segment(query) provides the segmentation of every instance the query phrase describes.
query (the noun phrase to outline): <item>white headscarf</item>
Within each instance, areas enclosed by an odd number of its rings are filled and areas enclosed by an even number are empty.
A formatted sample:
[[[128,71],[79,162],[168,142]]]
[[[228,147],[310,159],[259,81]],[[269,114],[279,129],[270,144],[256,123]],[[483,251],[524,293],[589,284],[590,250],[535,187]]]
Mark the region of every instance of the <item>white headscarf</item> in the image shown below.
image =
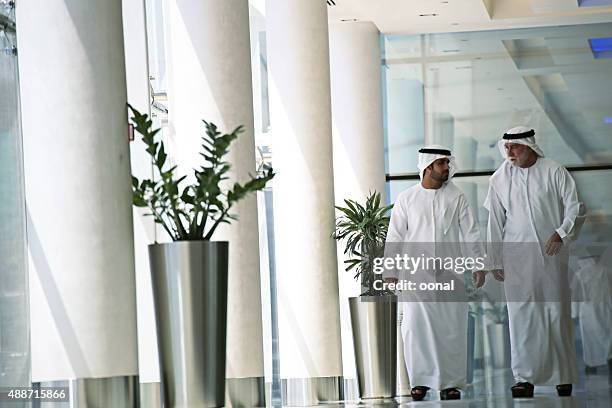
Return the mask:
[[[452,178],[456,171],[455,157],[451,155],[450,149],[443,146],[437,145],[429,145],[419,150],[418,159],[418,167],[421,180],[423,179],[424,172],[426,168],[430,165],[436,160],[444,158],[449,158],[449,172],[448,181]],[[427,150],[431,150],[431,152],[426,152]]]
[[[505,143],[510,142],[516,144],[521,144],[525,145],[529,147],[540,157],[544,157],[544,153],[536,143],[535,140],[535,131],[529,127],[521,126],[517,126],[506,131],[502,139],[498,143],[498,147],[500,151],[502,156],[506,159],[508,158],[505,148]]]

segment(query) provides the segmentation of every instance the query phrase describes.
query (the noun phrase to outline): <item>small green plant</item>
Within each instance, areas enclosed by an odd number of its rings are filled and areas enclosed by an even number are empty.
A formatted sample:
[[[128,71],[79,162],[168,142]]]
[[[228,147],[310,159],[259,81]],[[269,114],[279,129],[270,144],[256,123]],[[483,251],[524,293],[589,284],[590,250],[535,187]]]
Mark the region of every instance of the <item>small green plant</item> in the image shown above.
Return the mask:
[[[379,192],[371,192],[364,205],[352,200],[344,200],[346,207],[335,206],[343,214],[336,218],[336,226],[332,237],[337,240],[345,240],[344,254],[348,257],[345,261],[346,271],[354,270],[356,280],[361,279],[361,285],[364,291],[361,296],[372,296],[391,293],[387,291],[381,291],[374,289],[374,281],[382,278],[373,272],[374,259],[384,255],[384,247],[390,219],[388,213],[394,205],[381,206],[381,197]]]
[[[128,104],[136,131],[142,135],[142,139],[159,175],[159,180],[144,179],[140,181],[132,175],[133,205],[140,207],[147,207],[150,211],[147,215],[152,216],[156,223],[160,224],[174,241],[210,240],[217,227],[222,223],[230,223],[238,217],[230,212],[233,206],[248,194],[262,189],[275,176],[271,168],[265,168],[262,176],[252,177],[245,184],[235,183],[225,190],[222,185],[228,178],[227,174],[231,167],[223,158],[228,152],[231,144],[243,130],[241,126],[226,134],[219,132],[215,124],[204,121],[205,133],[202,137],[202,144],[204,164],[198,169],[194,169],[194,184],[181,186],[187,176],[177,177],[175,173],[177,166],[169,166],[167,162],[167,154],[162,140],[156,140],[160,129],[152,130],[152,122],[146,114],[142,114]]]
[[[487,293],[483,291],[478,291],[478,294],[470,298],[469,309],[469,313],[473,316],[486,316],[492,323],[499,324],[506,324],[508,321],[508,316],[507,305],[505,302],[497,301],[493,301]]]

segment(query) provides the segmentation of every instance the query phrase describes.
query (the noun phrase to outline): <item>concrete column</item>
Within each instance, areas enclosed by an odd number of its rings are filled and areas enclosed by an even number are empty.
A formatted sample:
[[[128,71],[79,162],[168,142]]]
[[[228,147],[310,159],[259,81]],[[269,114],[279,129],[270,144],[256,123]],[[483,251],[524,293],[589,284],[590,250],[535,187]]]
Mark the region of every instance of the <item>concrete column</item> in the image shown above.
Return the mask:
[[[245,131],[232,145],[228,161],[232,164],[232,180],[244,181],[255,172],[255,157],[248,0],[202,0],[176,0],[168,3],[169,19],[169,121],[172,137],[172,155],[181,169],[191,175],[193,168],[201,166],[201,136],[204,132],[203,119],[214,122],[222,131],[230,131],[242,124]],[[257,198],[253,193],[232,210],[240,219],[214,235],[213,240],[230,240],[229,283],[227,342],[227,373],[230,401],[254,407],[258,402],[241,400],[241,389],[257,388],[257,397],[263,400],[263,379],[264,375],[258,233]]]
[[[336,205],[345,206],[344,199],[352,199],[363,203],[371,191],[379,191],[385,204],[384,140],[381,73],[381,57],[379,31],[372,22],[343,22],[330,25],[331,88],[332,92],[334,179]],[[348,297],[360,296],[360,283],[353,278],[353,274],[345,271],[344,243],[338,244],[338,274],[340,285],[340,304],[344,374],[345,379],[355,379],[356,375]]]
[[[146,215],[149,211],[144,208],[133,207],[133,217],[135,262],[137,297],[138,345],[140,393],[141,405],[153,408],[160,407],[160,373],[151,276],[148,253],[148,245],[156,241],[155,223],[152,217]],[[123,22],[126,71],[127,95],[129,103],[141,112],[150,114],[149,72],[146,16],[144,0],[123,0]],[[141,136],[135,132],[134,139],[130,144],[131,173],[140,179],[153,177],[153,170],[150,155],[145,151],[146,146],[141,140]]]
[[[321,1],[299,0],[278,1],[267,0],[266,8],[270,105],[273,157],[276,176],[274,183],[274,208],[276,268],[278,289],[278,315],[281,375],[286,405],[306,405],[316,400],[339,398],[335,388],[342,373],[336,246],[331,234],[334,228],[334,206],[328,26],[326,3]],[[300,391],[314,390],[313,394],[293,393],[295,385]]]
[[[137,354],[136,301],[130,172],[126,107],[126,90],[121,1],[67,0],[31,0],[17,5],[25,176],[28,227],[32,364],[33,382],[86,378],[132,376],[138,373]]]

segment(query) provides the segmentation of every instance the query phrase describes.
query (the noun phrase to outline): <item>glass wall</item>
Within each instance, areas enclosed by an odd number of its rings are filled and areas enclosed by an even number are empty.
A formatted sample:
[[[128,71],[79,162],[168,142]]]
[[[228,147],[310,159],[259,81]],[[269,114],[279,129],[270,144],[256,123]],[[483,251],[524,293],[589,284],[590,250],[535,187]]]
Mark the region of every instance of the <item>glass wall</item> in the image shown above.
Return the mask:
[[[28,386],[30,382],[30,359],[27,266],[25,226],[26,222],[22,164],[22,153],[18,89],[17,55],[13,9],[0,4],[0,278],[0,386]]]
[[[570,252],[570,276],[578,269],[580,260],[595,255],[589,248],[598,247],[601,254],[612,232],[612,189],[609,182],[612,172],[612,54],[607,51],[612,37],[612,23],[573,26],[405,36],[382,35],[386,144],[386,158],[389,199],[392,203],[399,193],[418,182],[417,149],[426,144],[440,144],[452,148],[460,170],[453,181],[464,191],[484,234],[488,214],[482,206],[487,193],[489,177],[502,160],[497,144],[506,129],[520,124],[536,129],[536,139],[546,156],[567,166],[576,182],[580,197],[588,209],[588,216],[579,239]],[[486,297],[470,305],[471,315],[476,320],[469,337],[474,350],[470,363],[477,373],[473,383],[478,384],[478,368],[485,368],[487,374],[481,384],[491,390],[500,379],[500,386],[506,387],[512,382],[507,355],[507,334],[494,328],[508,325],[504,304],[487,302]],[[502,284],[489,278],[484,293],[496,299],[503,290]],[[576,330],[578,345],[581,334]]]
[[[612,35],[612,23],[573,26],[410,36],[385,35],[383,61],[385,74],[388,174],[416,172],[415,148],[426,143],[435,143],[448,146],[455,152],[461,170],[492,170],[502,161],[495,143],[506,129],[521,124],[535,128],[538,142],[549,157],[569,166],[612,164],[612,100],[609,96],[612,91],[612,59],[601,48]]]

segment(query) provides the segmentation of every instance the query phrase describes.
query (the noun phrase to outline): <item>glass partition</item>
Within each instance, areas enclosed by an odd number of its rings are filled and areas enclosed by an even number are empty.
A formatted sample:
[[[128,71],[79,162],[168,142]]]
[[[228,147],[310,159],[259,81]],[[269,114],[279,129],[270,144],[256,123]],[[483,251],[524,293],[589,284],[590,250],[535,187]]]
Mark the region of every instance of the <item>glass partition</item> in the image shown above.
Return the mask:
[[[594,322],[594,318],[584,315],[590,306],[581,307],[580,295],[594,283],[584,278],[583,267],[602,258],[612,232],[612,189],[608,186],[612,172],[612,97],[612,23],[458,33],[413,35],[382,35],[384,47],[382,58],[385,111],[387,190],[390,202],[394,202],[398,194],[418,182],[417,150],[425,144],[440,144],[449,147],[456,157],[459,171],[453,181],[464,193],[478,221],[484,240],[488,214],[483,205],[487,193],[489,177],[503,159],[496,144],[506,129],[519,125],[531,126],[536,130],[536,139],[546,156],[566,166],[576,182],[580,198],[586,205],[588,215],[578,240],[570,248],[569,271],[576,328],[575,332],[579,369],[585,371],[588,338],[595,336],[583,322]],[[505,303],[493,299],[503,299],[504,286],[489,276],[485,286],[469,305],[468,332],[468,382],[473,384],[474,395],[506,392],[513,382],[510,368],[508,322]]]
[[[536,128],[536,139],[548,157],[568,166],[612,164],[612,100],[609,96],[612,92],[612,60],[608,49],[612,33],[612,23],[571,26],[405,36],[397,35],[383,35],[383,65],[385,73],[385,90],[388,174],[416,173],[416,149],[424,144],[435,143],[450,147],[455,153],[461,171],[484,171],[493,169],[502,161],[496,143],[506,129],[520,124]]]
[[[0,196],[0,378],[0,387],[21,386],[29,386],[31,381],[30,370],[29,317],[26,242],[25,227],[26,222],[22,162],[22,151],[20,121],[17,55],[14,19],[14,10],[0,3]]]

